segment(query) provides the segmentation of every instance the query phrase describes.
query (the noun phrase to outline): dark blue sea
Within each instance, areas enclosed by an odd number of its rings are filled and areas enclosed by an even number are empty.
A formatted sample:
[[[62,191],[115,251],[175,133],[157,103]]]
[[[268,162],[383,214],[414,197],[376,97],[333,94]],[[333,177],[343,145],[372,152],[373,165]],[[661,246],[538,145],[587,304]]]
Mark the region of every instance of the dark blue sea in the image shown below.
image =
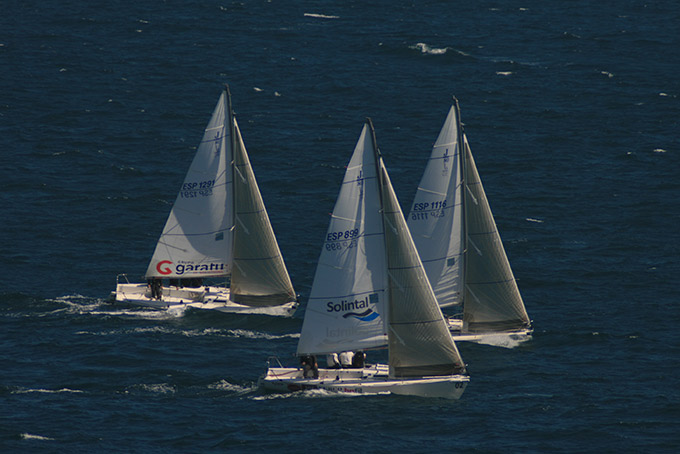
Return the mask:
[[[0,453],[84,453],[101,452],[170,453],[251,452],[676,453],[680,447],[680,295],[677,284],[680,268],[680,3],[674,1],[608,0],[459,2],[178,0],[136,1],[7,1],[2,4],[0,31]],[[455,94],[479,171],[535,331],[533,341],[510,348],[459,343],[472,381],[460,401],[391,396],[355,397],[308,392],[283,396],[263,393],[255,387],[270,355],[292,362],[305,307],[292,319],[192,311],[169,313],[113,306],[106,302],[119,273],[142,276],[224,82],[230,85],[234,106],[256,176],[296,291],[306,303],[324,235],[346,165],[367,115],[374,121],[378,142],[402,206],[407,212],[432,147]]]

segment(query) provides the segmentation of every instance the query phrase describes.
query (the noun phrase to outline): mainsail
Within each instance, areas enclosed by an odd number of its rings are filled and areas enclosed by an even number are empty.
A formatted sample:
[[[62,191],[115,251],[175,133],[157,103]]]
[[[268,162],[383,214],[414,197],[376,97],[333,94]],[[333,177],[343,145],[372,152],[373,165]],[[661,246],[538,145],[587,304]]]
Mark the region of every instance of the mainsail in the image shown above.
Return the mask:
[[[230,133],[225,117],[231,118],[227,111],[227,93],[223,92],[215,108],[210,121],[206,128],[196,154],[187,173],[157,244],[146,273],[147,278],[185,278],[225,276],[229,275],[232,253],[232,243],[233,207],[231,194],[232,178],[231,166],[232,158]]]
[[[347,168],[322,249],[306,309],[301,335],[298,346],[298,354],[320,354],[385,346],[388,342],[385,325],[386,297],[385,250],[383,224],[380,211],[381,205],[376,169],[376,157],[368,126],[365,124]]]
[[[428,277],[441,308],[461,303],[463,294],[464,270],[464,231],[462,193],[462,174],[459,117],[457,108],[452,106],[433,148],[417,191],[407,223],[417,247]]]

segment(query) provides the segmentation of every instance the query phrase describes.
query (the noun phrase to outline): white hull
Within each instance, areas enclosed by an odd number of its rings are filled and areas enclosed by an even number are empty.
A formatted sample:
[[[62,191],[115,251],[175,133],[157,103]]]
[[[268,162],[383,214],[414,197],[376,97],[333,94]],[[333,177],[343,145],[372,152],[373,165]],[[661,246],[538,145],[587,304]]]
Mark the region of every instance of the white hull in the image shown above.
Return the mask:
[[[116,291],[111,294],[111,301],[137,306],[148,307],[158,309],[165,309],[179,307],[189,307],[198,309],[215,310],[227,313],[257,314],[288,317],[292,316],[299,304],[295,301],[278,306],[254,307],[238,304],[229,300],[229,289],[225,287],[208,286],[194,287],[184,287],[166,286],[162,287],[162,296],[158,298],[152,298],[150,289],[146,284],[118,283],[116,287]]]
[[[387,365],[374,365],[361,369],[319,369],[319,378],[304,378],[302,368],[269,368],[264,376],[259,379],[258,385],[267,391],[283,393],[314,389],[320,389],[333,392],[359,394],[387,394],[410,395],[424,397],[437,397],[453,399],[459,399],[463,393],[469,381],[469,377],[464,375],[439,376],[404,379],[389,378]]]
[[[447,321],[452,337],[456,342],[463,341],[495,345],[501,345],[505,343],[511,343],[515,344],[531,340],[533,329],[524,329],[505,331],[500,331],[478,332],[473,333],[464,331],[462,320],[452,318],[448,318]]]

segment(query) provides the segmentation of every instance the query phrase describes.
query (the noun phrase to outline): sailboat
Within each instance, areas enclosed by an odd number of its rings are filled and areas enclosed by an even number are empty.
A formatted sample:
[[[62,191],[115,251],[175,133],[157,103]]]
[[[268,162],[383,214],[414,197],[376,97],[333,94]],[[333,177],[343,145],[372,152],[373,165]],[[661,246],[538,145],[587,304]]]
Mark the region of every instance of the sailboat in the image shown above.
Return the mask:
[[[232,107],[229,87],[225,86],[169,215],[146,272],[147,283],[130,283],[126,275],[118,275],[116,290],[112,295],[113,301],[157,308],[182,306],[238,313],[257,313],[290,317],[298,306],[297,299],[258,187]]]
[[[463,361],[453,340],[424,270],[376,144],[372,122],[368,119],[364,126],[346,171],[321,252],[305,313],[296,354],[302,358],[339,352],[388,348],[388,364],[376,364],[353,368],[311,368],[270,366],[258,382],[263,389],[276,392],[287,392],[305,389],[320,389],[339,392],[369,394],[387,393],[435,397],[460,398],[469,381]]]
[[[529,340],[533,330],[507,257],[461,123],[458,103],[455,98],[434,146],[414,199],[407,223],[438,301],[442,308],[458,309],[458,313],[448,318],[452,334],[457,341],[487,342],[490,338],[502,343],[503,336],[518,341]]]

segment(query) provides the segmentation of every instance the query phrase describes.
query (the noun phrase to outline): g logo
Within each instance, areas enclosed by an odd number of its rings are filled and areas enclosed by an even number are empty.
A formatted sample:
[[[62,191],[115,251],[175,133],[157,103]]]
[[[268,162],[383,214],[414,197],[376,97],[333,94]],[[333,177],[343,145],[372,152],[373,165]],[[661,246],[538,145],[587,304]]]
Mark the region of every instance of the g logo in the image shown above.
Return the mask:
[[[156,267],[157,270],[160,274],[165,275],[171,274],[172,272],[171,268],[167,267],[168,266],[162,267],[162,265],[172,265],[172,261],[165,260],[159,262]]]

